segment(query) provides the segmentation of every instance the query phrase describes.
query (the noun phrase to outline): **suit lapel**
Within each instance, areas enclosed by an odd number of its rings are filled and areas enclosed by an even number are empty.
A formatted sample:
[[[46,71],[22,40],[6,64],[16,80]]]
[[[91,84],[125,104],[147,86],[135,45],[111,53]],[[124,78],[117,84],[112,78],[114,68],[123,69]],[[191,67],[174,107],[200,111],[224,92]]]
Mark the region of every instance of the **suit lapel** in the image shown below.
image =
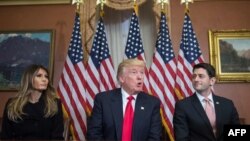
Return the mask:
[[[136,134],[139,134],[142,129],[138,128],[143,126],[141,126],[141,125],[143,121],[142,119],[146,117],[145,116],[147,108],[146,101],[143,97],[144,93],[139,93],[137,97],[136,102],[134,113],[133,131],[132,137],[133,135],[133,140],[137,140],[138,135]]]
[[[115,126],[117,134],[117,140],[121,140],[123,118],[123,113],[122,102],[122,98],[121,89],[117,89],[113,94],[112,92],[111,104],[112,112],[115,123]]]
[[[220,121],[224,120],[220,118],[224,116],[221,115],[223,114],[223,110],[221,106],[220,107],[220,102],[217,96],[213,94],[214,106],[215,107],[216,121],[217,135],[220,135],[221,134],[219,129],[222,129],[224,125],[223,125],[219,123],[224,123]]]
[[[202,105],[199,100],[196,94],[193,94],[192,96],[193,106],[197,111],[197,112],[201,118],[205,123],[207,128],[209,129],[207,130],[210,130],[213,135],[213,131],[208,118],[204,109],[202,106]]]

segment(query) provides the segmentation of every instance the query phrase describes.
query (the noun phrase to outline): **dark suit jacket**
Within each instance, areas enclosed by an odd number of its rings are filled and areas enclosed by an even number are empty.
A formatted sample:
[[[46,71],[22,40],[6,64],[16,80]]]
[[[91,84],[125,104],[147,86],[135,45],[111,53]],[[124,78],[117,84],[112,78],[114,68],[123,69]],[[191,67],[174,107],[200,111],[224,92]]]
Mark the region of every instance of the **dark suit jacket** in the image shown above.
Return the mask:
[[[101,93],[96,95],[93,108],[92,115],[88,121],[87,136],[87,140],[110,140],[108,141],[117,140],[121,140],[122,135],[123,117],[122,99],[121,88],[110,91]],[[134,141],[158,140],[160,140],[162,127],[161,121],[160,110],[160,103],[159,99],[155,97],[142,92],[138,94],[136,101],[134,113],[134,117],[132,139]]]
[[[213,93],[213,97],[216,115],[216,120],[217,134],[216,136],[214,135],[208,118],[196,94],[193,94],[193,95],[189,97],[177,102],[175,106],[174,118],[173,119],[175,137],[176,141],[222,141],[223,139],[223,126],[226,124],[240,124],[239,119],[239,117],[236,109],[232,101],[228,99],[214,95]]]

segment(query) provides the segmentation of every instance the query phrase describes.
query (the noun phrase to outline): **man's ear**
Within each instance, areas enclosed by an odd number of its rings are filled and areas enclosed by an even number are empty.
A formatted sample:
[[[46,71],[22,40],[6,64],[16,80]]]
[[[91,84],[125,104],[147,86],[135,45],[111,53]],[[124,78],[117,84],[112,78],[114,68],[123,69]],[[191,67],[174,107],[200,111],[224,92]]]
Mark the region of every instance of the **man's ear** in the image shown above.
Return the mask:
[[[214,77],[210,78],[210,86],[213,86],[215,84],[216,80],[216,79],[217,78]]]
[[[125,81],[123,76],[119,76],[118,78],[120,83],[123,83]]]

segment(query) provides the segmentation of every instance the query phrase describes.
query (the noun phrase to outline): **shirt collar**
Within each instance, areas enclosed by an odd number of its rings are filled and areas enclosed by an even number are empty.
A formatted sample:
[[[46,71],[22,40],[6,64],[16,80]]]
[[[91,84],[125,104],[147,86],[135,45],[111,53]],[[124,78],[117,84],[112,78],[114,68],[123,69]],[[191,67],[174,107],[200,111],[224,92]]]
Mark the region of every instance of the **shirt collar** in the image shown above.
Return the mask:
[[[205,97],[200,94],[201,93],[196,92],[196,94],[199,100],[202,102]],[[212,93],[210,93],[207,98],[213,103],[214,102],[213,99]]]
[[[122,88],[121,87],[121,91],[123,99],[127,99],[130,95]],[[136,94],[131,96],[135,97],[133,98],[136,100],[138,94]]]

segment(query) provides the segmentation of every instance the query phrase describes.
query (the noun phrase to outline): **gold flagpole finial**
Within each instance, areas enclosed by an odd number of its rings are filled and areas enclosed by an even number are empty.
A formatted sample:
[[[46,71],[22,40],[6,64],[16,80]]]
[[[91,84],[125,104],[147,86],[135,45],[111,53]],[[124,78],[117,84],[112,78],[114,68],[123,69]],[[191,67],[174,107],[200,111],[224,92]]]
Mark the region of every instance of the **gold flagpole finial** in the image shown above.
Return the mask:
[[[161,11],[164,12],[165,6],[165,4],[169,4],[169,0],[155,0],[156,2],[156,4],[161,4]]]
[[[72,5],[75,4],[77,5],[77,10],[79,13],[80,8],[80,4],[84,4],[84,0],[72,0]]]
[[[132,1],[134,6],[134,10],[136,14],[137,16],[138,14],[138,6],[136,1],[138,0],[130,0]]]
[[[100,16],[103,17],[104,15],[104,4],[106,4],[106,0],[97,0],[96,6],[97,5],[99,5],[100,3],[101,8],[100,12]]]
[[[181,4],[185,3],[186,8],[186,12],[189,12],[189,8],[188,5],[189,3],[193,3],[193,0],[181,0]]]

